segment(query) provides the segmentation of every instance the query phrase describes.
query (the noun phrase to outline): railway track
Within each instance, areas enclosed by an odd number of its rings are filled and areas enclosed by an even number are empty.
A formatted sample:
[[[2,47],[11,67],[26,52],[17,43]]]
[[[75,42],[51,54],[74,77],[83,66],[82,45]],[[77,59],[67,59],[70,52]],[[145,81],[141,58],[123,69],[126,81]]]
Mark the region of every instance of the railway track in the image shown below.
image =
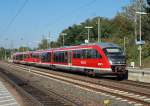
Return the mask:
[[[108,79],[104,78],[104,80],[102,79],[100,80],[107,81],[114,83],[118,83],[128,85],[139,87],[143,88],[150,89],[150,83],[142,82],[138,81],[126,80],[121,80],[119,81],[115,79]]]
[[[16,65],[18,66],[25,67],[23,68],[28,68],[32,70],[33,68],[33,70],[42,71],[53,74],[65,77],[72,78],[79,80],[80,80],[92,83],[101,85],[113,88],[114,89],[124,90],[132,92],[138,94],[146,96],[149,96],[150,94],[150,89],[149,91],[150,87],[149,88],[150,84],[146,83],[138,82],[127,80],[119,81],[107,79],[91,78],[84,76],[76,75],[68,73],[60,72],[52,71],[45,69],[33,67],[29,67],[24,65]],[[138,90],[140,88],[143,90]]]
[[[69,100],[69,99],[62,96],[50,90],[47,92],[49,92],[48,94],[44,92],[42,92],[42,88],[38,89],[28,84],[28,81],[24,81],[18,78],[14,75],[10,73],[5,70],[0,68],[1,72],[0,73],[3,77],[8,80],[10,84],[11,83],[17,90],[18,91],[26,97],[26,101],[24,102],[30,102],[26,104],[29,104],[33,106],[79,106],[79,104],[78,104],[73,101]]]
[[[122,98],[132,104],[137,104],[147,106],[149,106],[150,102],[150,94],[142,93],[135,91],[133,91],[127,88],[122,88],[118,86],[116,87],[117,86],[112,86],[112,84],[110,84],[110,86],[100,83],[87,80],[87,77],[85,80],[75,77],[69,76],[58,74],[51,73],[51,72],[44,69],[35,68],[31,67],[30,68],[26,66],[18,65],[6,64],[10,67],[12,67],[12,66],[20,69],[34,74],[39,76],[44,77],[51,79],[53,79],[65,82],[66,83],[72,84],[80,87],[87,90],[94,92],[101,93],[103,95],[110,95],[116,97]],[[117,82],[112,82],[115,83]],[[88,79],[90,79],[89,77]],[[142,86],[141,84],[140,86]]]
[[[34,105],[38,106],[42,106],[42,104],[34,98],[33,97],[33,96],[26,92],[21,88],[19,84],[22,84],[18,82],[20,82],[21,81],[16,80],[17,82],[13,81],[17,78],[13,77],[10,77],[10,74],[3,71],[5,70],[1,69],[0,70],[0,75],[4,80],[5,78],[5,82],[6,81],[13,86],[13,89],[14,87],[17,91],[18,92],[19,92],[24,99],[23,102],[25,102],[25,105],[35,106]],[[23,82],[21,83],[23,84]]]
[[[150,89],[150,84],[148,83],[140,82],[129,80],[125,80],[127,81],[121,81],[121,83],[131,85],[142,87],[149,89]]]

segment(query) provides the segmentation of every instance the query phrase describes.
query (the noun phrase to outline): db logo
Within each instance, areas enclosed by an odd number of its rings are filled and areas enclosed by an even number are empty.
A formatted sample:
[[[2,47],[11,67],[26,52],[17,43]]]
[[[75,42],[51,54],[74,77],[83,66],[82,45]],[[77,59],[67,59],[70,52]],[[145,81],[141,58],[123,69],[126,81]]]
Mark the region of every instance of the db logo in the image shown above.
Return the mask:
[[[98,66],[102,66],[104,64],[100,62],[99,64],[98,62]]]
[[[86,64],[86,61],[81,61],[81,64]]]

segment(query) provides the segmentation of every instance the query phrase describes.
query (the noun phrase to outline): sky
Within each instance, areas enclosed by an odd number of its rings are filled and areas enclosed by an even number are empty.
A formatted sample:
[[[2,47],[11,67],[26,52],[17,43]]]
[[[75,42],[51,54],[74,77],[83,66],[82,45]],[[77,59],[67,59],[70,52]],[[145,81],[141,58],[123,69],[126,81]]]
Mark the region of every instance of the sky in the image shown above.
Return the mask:
[[[36,47],[39,42],[43,37],[48,37],[50,31],[51,40],[56,40],[58,37],[59,33],[70,26],[74,24],[78,24],[85,21],[86,19],[98,16],[110,18],[110,19],[114,17],[117,13],[121,11],[123,7],[129,4],[130,0],[0,0],[0,47],[3,46],[7,48],[16,48],[21,46],[25,46]]]

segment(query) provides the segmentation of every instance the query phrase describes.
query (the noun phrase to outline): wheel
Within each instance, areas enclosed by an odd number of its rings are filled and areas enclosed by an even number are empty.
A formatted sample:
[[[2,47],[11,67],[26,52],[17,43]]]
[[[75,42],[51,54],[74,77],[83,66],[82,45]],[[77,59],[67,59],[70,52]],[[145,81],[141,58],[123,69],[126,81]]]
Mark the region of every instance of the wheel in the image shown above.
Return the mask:
[[[128,80],[128,71],[127,69],[124,75],[123,75],[125,80]]]
[[[90,77],[95,77],[95,72],[91,69],[85,69],[85,71],[84,71],[86,75],[88,75]]]
[[[123,80],[124,79],[123,74],[119,74],[121,75],[117,75],[117,80]]]
[[[90,78],[91,77],[95,77],[95,72],[91,71],[89,73]]]
[[[56,68],[53,64],[51,67],[52,70],[56,70]]]
[[[122,74],[117,75],[117,79],[120,80],[127,80],[128,78],[128,70],[126,70],[126,72]]]

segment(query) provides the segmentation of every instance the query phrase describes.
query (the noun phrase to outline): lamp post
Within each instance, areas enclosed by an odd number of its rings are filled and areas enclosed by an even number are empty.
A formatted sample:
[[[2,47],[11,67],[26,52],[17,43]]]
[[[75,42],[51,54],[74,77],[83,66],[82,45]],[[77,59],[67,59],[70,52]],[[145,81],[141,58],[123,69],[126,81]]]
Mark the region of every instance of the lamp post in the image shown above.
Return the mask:
[[[68,35],[66,34],[68,33],[62,33],[59,35],[62,35],[63,39],[63,45],[64,47],[65,39],[64,41],[64,36]]]
[[[23,42],[23,38],[20,39],[22,43],[22,48],[23,50],[22,49],[23,55],[23,61],[24,59],[24,47],[23,46],[24,46]]]
[[[124,52],[126,52],[126,37],[124,35]]]
[[[10,53],[10,57],[11,59],[14,52],[14,48],[13,45],[14,47],[13,41],[12,39],[10,45],[11,49]]]
[[[101,21],[99,16],[98,18],[98,42],[101,42],[101,26],[100,23],[101,25],[100,21]]]
[[[94,28],[91,26],[85,26],[86,29],[88,29],[88,42],[89,42],[90,30],[90,29]]]
[[[139,31],[140,39],[139,43],[140,41],[139,46],[139,64],[141,68],[142,64],[142,58],[141,60],[142,56],[142,43],[143,45],[141,37],[142,36],[142,32],[141,29],[142,31],[141,23],[142,25],[141,16],[142,15],[148,14],[144,12],[137,12],[135,13],[140,15],[140,19],[139,22],[140,20],[139,25]]]
[[[49,39],[49,48],[51,48],[51,42],[50,35],[50,31],[49,33],[49,37],[48,35]]]
[[[7,57],[7,49],[6,48],[7,44],[6,46],[8,39],[7,37],[5,40],[5,49],[4,47],[5,51],[5,58],[4,58],[6,61]]]

